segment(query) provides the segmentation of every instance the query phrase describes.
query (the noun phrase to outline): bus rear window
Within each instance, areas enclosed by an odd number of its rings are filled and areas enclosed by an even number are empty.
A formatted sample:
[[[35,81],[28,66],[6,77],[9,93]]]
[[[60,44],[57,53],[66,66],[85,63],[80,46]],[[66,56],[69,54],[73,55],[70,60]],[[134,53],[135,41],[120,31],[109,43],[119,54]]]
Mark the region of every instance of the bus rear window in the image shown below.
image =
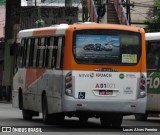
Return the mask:
[[[138,33],[125,31],[107,30],[83,30],[79,31],[74,32],[74,56],[77,63],[100,64],[137,64],[139,60],[141,52],[141,41],[140,34]]]

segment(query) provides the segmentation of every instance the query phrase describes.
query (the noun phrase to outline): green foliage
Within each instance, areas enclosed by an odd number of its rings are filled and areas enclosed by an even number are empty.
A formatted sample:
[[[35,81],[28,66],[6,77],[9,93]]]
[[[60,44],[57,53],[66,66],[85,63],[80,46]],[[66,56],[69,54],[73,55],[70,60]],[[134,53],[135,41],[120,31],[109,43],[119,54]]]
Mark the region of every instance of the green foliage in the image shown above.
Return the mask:
[[[146,26],[145,30],[147,31],[145,32],[160,32],[160,0],[154,0],[154,7],[152,17],[150,18],[146,21],[145,22]]]
[[[6,3],[6,0],[0,0],[0,6],[3,5],[7,4]]]

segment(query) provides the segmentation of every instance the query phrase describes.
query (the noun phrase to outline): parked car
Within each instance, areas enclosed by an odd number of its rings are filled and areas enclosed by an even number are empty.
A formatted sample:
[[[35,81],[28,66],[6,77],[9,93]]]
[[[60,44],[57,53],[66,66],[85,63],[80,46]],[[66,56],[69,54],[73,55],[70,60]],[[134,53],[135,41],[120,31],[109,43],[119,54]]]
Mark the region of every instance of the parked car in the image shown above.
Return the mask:
[[[94,50],[94,44],[88,44],[84,46],[83,49],[86,50]]]
[[[96,51],[100,51],[104,50],[104,45],[103,47],[100,43],[96,43],[95,46],[94,50]]]
[[[104,50],[107,51],[112,51],[113,47],[113,45],[109,44],[105,44],[104,46]]]

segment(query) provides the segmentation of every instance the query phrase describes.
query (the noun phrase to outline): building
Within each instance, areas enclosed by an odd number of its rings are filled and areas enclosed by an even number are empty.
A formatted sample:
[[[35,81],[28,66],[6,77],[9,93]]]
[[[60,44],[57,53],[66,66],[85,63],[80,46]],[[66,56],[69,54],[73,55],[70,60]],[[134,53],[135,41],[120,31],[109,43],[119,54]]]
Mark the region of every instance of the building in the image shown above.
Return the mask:
[[[55,24],[66,23],[70,24],[74,23],[78,21],[78,7],[80,4],[80,0],[72,1],[72,3],[68,0],[68,3],[63,0],[21,0],[21,12],[20,16],[21,20],[20,25],[21,23],[21,28],[19,29],[24,29],[36,27],[36,23],[35,22],[40,19],[42,19],[44,22],[44,26],[50,26]]]

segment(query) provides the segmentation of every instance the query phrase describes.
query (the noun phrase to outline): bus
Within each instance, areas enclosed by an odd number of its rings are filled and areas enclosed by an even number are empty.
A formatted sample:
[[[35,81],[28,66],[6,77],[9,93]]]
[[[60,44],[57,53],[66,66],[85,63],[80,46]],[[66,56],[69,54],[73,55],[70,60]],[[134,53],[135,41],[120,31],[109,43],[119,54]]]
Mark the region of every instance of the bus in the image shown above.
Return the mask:
[[[153,33],[147,33],[145,34],[146,38],[146,49],[147,67],[147,94],[148,92],[147,98],[147,102],[146,113],[144,114],[139,114],[135,115],[136,120],[147,120],[147,117],[150,116],[158,116],[159,113],[160,115],[160,32],[157,32]]]
[[[80,122],[85,123],[92,117],[100,118],[100,123],[105,126],[120,127],[123,120],[123,116],[126,115],[138,113],[145,113],[147,97],[146,80],[146,60],[145,37],[145,31],[141,28],[128,26],[108,24],[86,23],[74,24],[70,25],[66,24],[61,24],[48,27],[22,30],[18,33],[16,46],[15,49],[15,64],[13,80],[13,92],[12,97],[13,107],[17,107],[22,110],[23,119],[28,120],[32,119],[33,116],[37,116],[42,112],[42,119],[45,124],[61,122],[67,117],[78,117]],[[104,49],[100,51],[95,47],[99,44],[103,46],[109,42],[112,41],[112,50],[108,51]],[[86,46],[94,49],[85,49]]]

